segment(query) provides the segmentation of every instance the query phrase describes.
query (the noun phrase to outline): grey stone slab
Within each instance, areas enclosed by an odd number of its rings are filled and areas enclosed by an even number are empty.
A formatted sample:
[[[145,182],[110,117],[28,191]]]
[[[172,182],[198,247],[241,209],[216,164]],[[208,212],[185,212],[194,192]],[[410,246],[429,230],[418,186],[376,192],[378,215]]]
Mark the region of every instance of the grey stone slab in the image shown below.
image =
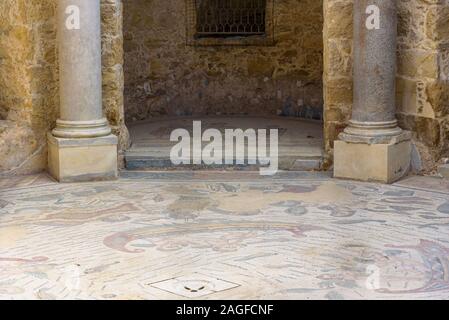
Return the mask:
[[[444,164],[446,165],[442,165],[438,167],[438,171],[441,176],[446,179],[449,179],[449,164]]]

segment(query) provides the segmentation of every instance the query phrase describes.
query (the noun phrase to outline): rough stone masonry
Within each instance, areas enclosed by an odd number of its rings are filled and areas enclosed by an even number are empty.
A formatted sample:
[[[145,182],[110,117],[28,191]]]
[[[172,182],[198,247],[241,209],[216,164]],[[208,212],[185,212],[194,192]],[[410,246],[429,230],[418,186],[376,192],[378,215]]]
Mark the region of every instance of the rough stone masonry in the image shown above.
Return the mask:
[[[351,115],[353,91],[353,0],[298,1],[290,0],[274,1],[274,45],[270,47],[212,47],[193,48],[186,45],[185,1],[101,0],[102,79],[103,110],[113,131],[119,138],[119,159],[129,143],[125,120],[146,119],[163,114],[216,113],[212,105],[226,106],[223,112],[252,114],[261,111],[273,114],[284,113],[291,116],[313,117],[321,114],[324,120],[325,148],[329,166],[332,162],[334,142],[347,125]],[[59,114],[59,82],[56,16],[56,0],[27,1],[23,0],[5,0],[0,3],[0,170],[3,176],[44,170],[47,166],[47,132],[54,128]],[[448,1],[432,0],[397,0],[398,16],[396,114],[400,127],[412,132],[413,145],[424,171],[432,171],[440,159],[449,155],[449,7]],[[211,94],[219,84],[216,97]]]

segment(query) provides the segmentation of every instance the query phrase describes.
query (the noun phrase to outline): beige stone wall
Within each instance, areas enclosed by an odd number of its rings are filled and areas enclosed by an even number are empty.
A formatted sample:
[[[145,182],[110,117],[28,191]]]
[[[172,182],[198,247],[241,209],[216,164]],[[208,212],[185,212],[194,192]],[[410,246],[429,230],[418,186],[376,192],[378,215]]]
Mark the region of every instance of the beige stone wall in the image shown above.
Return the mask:
[[[314,0],[290,0],[274,1],[274,22],[275,46],[208,46],[186,46],[186,9],[184,0],[147,1],[143,0],[124,0],[125,63],[125,80],[126,120],[139,120],[162,115],[218,114],[282,114],[320,118],[322,110],[322,1]]]
[[[398,55],[398,96],[397,100],[399,121],[402,127],[414,131],[414,140],[422,156],[425,169],[432,169],[435,161],[449,153],[449,3],[445,1],[420,1],[403,1],[399,2],[400,14],[399,42]]]
[[[397,107],[400,125],[405,129],[413,131],[414,143],[420,154],[423,167],[426,171],[432,170],[439,158],[448,154],[449,136],[449,84],[449,5],[448,1],[428,0],[398,0],[399,16],[397,95]],[[324,5],[324,78],[326,151],[330,157],[333,147],[333,141],[344,128],[350,117],[352,105],[352,6],[353,0],[325,0]]]
[[[102,74],[103,78],[103,109],[114,132],[119,138],[119,165],[123,168],[123,153],[129,144],[129,136],[128,131],[125,125],[124,106],[124,93],[123,52],[123,5],[121,0],[101,0],[101,7],[102,29],[102,56],[103,70]]]
[[[321,72],[324,71],[325,136],[326,149],[330,159],[334,140],[349,118],[352,105],[352,0],[324,0],[324,70],[319,55],[320,50],[322,17],[319,0],[278,0],[275,17],[277,45],[273,47],[186,47],[184,35],[183,0],[154,1],[127,0],[123,9],[120,0],[102,0],[104,109],[116,133],[120,136],[121,150],[127,147],[128,137],[124,122],[123,99],[123,64],[122,9],[126,14],[126,39],[124,46],[127,53],[126,94],[128,119],[140,119],[166,113],[213,112],[241,112],[244,106],[246,112],[267,112],[276,113],[280,110],[298,111],[300,105],[320,106],[321,102]],[[0,174],[15,174],[39,171],[46,167],[47,156],[46,132],[53,127],[58,114],[58,84],[55,18],[55,0],[2,0],[0,4]],[[429,170],[440,157],[449,155],[449,2],[437,0],[399,0],[400,18],[398,56],[398,116],[403,127],[413,131],[415,145],[419,149],[425,168]],[[183,105],[192,106],[184,110]]]
[[[44,169],[46,165],[46,132],[56,118],[55,106],[58,102],[56,75],[56,60],[54,39],[56,35],[54,25],[55,8],[53,1],[39,1],[15,0],[2,0],[0,4],[0,130],[0,172],[13,174],[30,172]]]
[[[328,165],[331,161],[334,140],[337,139],[338,135],[345,127],[347,122],[350,118],[351,113],[353,96],[352,87],[352,54],[353,12],[353,0],[324,0],[323,6],[324,16],[324,27],[323,31],[324,43],[324,73],[323,77],[324,89],[324,128],[325,148],[328,158]]]
[[[47,148],[46,133],[53,127],[59,111],[58,77],[55,18],[57,0],[49,0],[31,1],[27,0],[1,0],[0,6],[0,174],[17,174],[34,172],[44,170],[47,165]],[[120,138],[120,150],[126,148],[128,137],[124,123],[123,100],[123,78],[122,11],[121,0],[102,0],[103,75],[104,79],[103,102],[105,112],[115,132]]]

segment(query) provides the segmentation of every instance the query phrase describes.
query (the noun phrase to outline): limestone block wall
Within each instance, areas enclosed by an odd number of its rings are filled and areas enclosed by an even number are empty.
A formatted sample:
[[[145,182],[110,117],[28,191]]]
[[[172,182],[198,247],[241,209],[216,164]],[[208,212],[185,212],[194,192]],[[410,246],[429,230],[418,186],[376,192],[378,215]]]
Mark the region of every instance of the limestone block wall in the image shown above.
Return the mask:
[[[322,94],[322,21],[323,17],[322,0],[274,0],[274,24],[275,44],[271,46],[186,46],[186,0],[149,1],[145,0],[124,0],[125,66],[125,94],[126,118],[131,121],[166,115],[213,114],[280,114],[310,118],[321,118],[323,101]]]
[[[124,123],[125,113],[129,121],[168,113],[179,114],[198,112],[211,113],[267,112],[297,115],[306,110],[313,116],[313,107],[322,106],[324,90],[325,146],[330,160],[332,155],[333,141],[345,126],[352,108],[352,0],[300,0],[277,0],[275,19],[276,47],[186,47],[183,0],[150,1],[140,0],[122,0],[102,0],[102,21],[104,96],[104,110],[115,132],[120,138],[120,149],[126,149],[128,136]],[[0,5],[0,174],[16,174],[34,172],[45,169],[47,161],[46,134],[54,125],[59,110],[58,77],[55,18],[56,0],[1,0]],[[449,3],[445,0],[398,0],[399,9],[398,82],[397,94],[398,116],[401,126],[413,131],[415,145],[419,152],[424,169],[431,170],[440,157],[449,156]],[[126,69],[123,73],[123,47],[126,55]],[[123,42],[123,28],[127,37]],[[122,27],[122,14],[126,24]],[[124,115],[124,98],[127,106]]]
[[[323,75],[324,95],[324,132],[325,148],[330,163],[332,158],[333,142],[337,139],[338,135],[345,128],[347,121],[350,119],[353,99],[352,82],[352,59],[353,7],[353,0],[324,0],[323,6],[324,16],[324,26],[323,30],[324,46],[324,71]]]
[[[402,128],[413,131],[415,150],[414,157],[423,170],[430,171],[441,157],[448,154],[449,132],[448,119],[449,93],[448,80],[449,60],[448,55],[449,41],[449,2],[436,0],[398,0],[399,17],[398,36],[397,106],[397,115]],[[354,0],[324,0],[324,80],[325,118],[325,146],[330,158],[332,153],[333,142],[346,125],[351,113],[352,100],[352,5]]]
[[[53,1],[37,1],[17,0],[2,0],[0,4],[0,172],[5,174],[24,173],[41,170],[46,167],[46,133],[56,118],[56,105],[58,104],[55,41],[56,34],[54,26],[55,7]]]
[[[399,5],[401,14],[400,18],[398,58],[398,88],[397,93],[398,117],[402,127],[413,131],[416,145],[420,152],[425,169],[431,169],[433,162],[443,156],[448,155],[449,149],[449,56],[449,1],[414,1],[401,1]]]
[[[106,116],[112,128],[113,133],[119,137],[119,165],[123,168],[123,153],[129,144],[129,136],[128,131],[125,125],[124,106],[124,77],[123,66],[124,62],[123,47],[123,4],[121,0],[101,0],[101,7],[102,35],[102,56],[103,96],[103,108]]]
[[[57,0],[42,0],[38,1],[20,0],[1,0],[0,5],[0,174],[4,175],[28,173],[43,170],[47,167],[47,150],[46,133],[53,127],[59,112],[58,69],[56,40],[57,32],[55,24],[56,6]],[[123,100],[123,78],[122,7],[121,0],[102,0],[103,76],[104,80],[103,97],[104,110],[116,134],[120,136],[120,151],[126,147],[128,139],[127,131],[124,123]]]

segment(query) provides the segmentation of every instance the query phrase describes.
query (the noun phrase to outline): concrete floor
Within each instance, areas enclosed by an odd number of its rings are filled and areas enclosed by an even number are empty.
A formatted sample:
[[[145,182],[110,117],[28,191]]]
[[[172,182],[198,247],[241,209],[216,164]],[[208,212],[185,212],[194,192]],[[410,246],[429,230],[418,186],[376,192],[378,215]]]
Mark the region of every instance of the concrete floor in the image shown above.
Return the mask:
[[[0,299],[195,299],[366,299],[449,299],[449,181],[439,179],[414,176],[392,186],[335,180],[323,173],[284,172],[270,178],[260,176],[253,172],[174,172],[123,172],[119,181],[76,184],[56,184],[44,174],[0,180]]]
[[[170,161],[170,150],[177,142],[170,142],[170,135],[172,131],[179,128],[186,129],[192,134],[192,127],[193,121],[201,121],[203,130],[214,128],[220,130],[224,134],[224,129],[278,129],[279,139],[279,168],[286,170],[310,170],[319,169],[322,163],[323,151],[323,123],[318,121],[284,117],[214,116],[216,117],[186,117],[160,118],[142,122],[132,123],[128,125],[133,146],[126,152],[126,165],[128,169],[175,168]],[[257,166],[239,166],[239,169],[257,169]],[[209,167],[201,167],[201,169],[208,169]],[[181,168],[186,170],[186,165]]]

